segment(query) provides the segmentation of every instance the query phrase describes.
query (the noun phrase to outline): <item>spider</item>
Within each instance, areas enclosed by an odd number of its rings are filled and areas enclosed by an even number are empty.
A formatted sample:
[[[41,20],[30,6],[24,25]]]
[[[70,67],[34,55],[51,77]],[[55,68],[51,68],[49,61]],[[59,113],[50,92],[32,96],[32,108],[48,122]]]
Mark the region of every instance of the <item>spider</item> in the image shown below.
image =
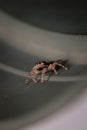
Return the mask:
[[[58,74],[58,70],[62,69],[62,68],[66,70],[68,70],[68,66],[67,68],[64,64],[67,62],[61,59],[58,60],[52,61],[41,61],[37,62],[30,72],[29,72],[28,76],[26,80],[26,85],[28,83],[30,78],[34,81],[33,82],[37,83],[38,81],[36,77],[35,79],[35,75],[38,76],[38,75],[41,77],[40,80],[42,84],[44,81],[44,76],[45,74],[50,72],[54,72],[55,76],[56,75]]]

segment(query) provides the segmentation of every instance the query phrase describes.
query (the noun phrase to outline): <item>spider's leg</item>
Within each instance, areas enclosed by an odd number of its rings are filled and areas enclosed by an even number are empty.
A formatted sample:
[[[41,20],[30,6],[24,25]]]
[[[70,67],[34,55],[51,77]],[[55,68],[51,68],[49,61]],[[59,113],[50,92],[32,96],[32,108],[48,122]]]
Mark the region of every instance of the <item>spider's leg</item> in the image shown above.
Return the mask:
[[[32,80],[36,83],[37,83],[37,80],[33,77],[35,76],[31,76]]]
[[[58,72],[54,67],[54,72],[56,76],[58,73]]]
[[[59,66],[60,66],[66,70],[68,70],[68,68],[63,65],[59,63],[56,64]]]
[[[25,82],[26,86],[29,82],[30,78],[30,76],[28,75]]]
[[[31,76],[28,75],[25,82],[26,85],[32,81]]]
[[[37,83],[37,81],[34,76],[35,75],[28,75],[28,82],[29,84],[29,79],[33,80],[33,82]]]
[[[27,77],[25,83],[27,85],[29,81],[29,79]]]
[[[37,76],[37,80],[41,81],[42,74],[38,74]]]
[[[68,69],[66,66],[62,65],[62,66],[65,70],[69,70]]]
[[[41,83],[45,82],[44,81],[44,73],[42,73],[41,78]]]
[[[49,80],[51,76],[52,75],[47,74],[47,76],[48,76],[46,81],[50,81]]]

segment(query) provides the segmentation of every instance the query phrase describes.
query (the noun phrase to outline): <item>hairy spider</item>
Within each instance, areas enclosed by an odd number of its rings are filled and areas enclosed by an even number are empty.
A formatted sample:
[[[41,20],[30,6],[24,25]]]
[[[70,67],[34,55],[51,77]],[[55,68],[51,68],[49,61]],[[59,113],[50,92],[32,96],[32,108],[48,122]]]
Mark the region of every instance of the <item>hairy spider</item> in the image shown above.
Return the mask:
[[[35,75],[38,76],[42,77],[40,79],[41,83],[45,82],[44,81],[44,75],[47,73],[52,72],[56,73],[54,74],[57,75],[59,70],[63,68],[66,70],[68,70],[68,66],[67,68],[65,65],[67,61],[66,60],[58,59],[60,60],[50,61],[41,61],[37,62],[30,72],[29,72],[28,76],[26,80],[26,84],[27,84],[30,78],[31,78],[36,84],[38,80],[37,79],[36,77],[35,79]]]

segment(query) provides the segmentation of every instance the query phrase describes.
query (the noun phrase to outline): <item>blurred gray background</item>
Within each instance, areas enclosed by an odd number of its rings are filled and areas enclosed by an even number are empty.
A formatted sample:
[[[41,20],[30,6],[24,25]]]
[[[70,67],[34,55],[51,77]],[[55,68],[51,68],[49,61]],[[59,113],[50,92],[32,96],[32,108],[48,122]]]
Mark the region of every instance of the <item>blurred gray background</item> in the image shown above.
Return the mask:
[[[75,108],[73,106],[72,111],[74,112],[73,110],[77,111],[78,106],[80,107],[80,103],[77,102],[85,103],[87,96],[84,97],[84,91],[86,94],[87,80],[87,35],[86,37],[87,31],[87,12],[85,3],[73,4],[75,3],[63,3],[59,2],[59,3],[48,1],[44,2],[37,1],[29,1],[29,3],[25,2],[8,2],[1,1],[0,6],[0,129],[5,130],[15,129],[29,127],[25,129],[34,129],[38,128],[38,124],[30,128],[31,123],[38,122],[41,130],[44,124],[43,121],[40,125],[40,120],[45,118],[46,119],[48,118],[49,129],[55,127],[58,129],[57,121],[54,126],[49,126],[52,124],[51,119],[55,121],[51,114],[55,111],[59,117],[59,123],[61,119],[61,109],[65,109],[67,112],[71,112],[71,107],[67,107],[69,103],[73,100]],[[57,77],[53,76],[50,80],[44,84],[39,83],[34,85],[34,83],[30,84],[29,88],[26,88],[25,81],[28,71],[30,71],[35,63],[39,60],[51,60],[58,59],[60,58],[69,59],[69,62],[73,65],[70,69],[61,73]],[[78,95],[83,95],[84,99],[82,98],[77,100]],[[81,128],[85,130],[87,127],[85,123]],[[85,105],[81,110],[81,114],[87,106]],[[84,122],[87,118],[83,117],[83,121],[81,120],[80,124]],[[76,100],[78,105],[75,107],[75,101]],[[62,122],[63,126],[66,119]],[[85,113],[84,116],[87,117],[87,113]],[[72,118],[68,117],[71,121],[72,123]],[[65,125],[66,127],[68,122],[67,121]],[[60,129],[65,129],[60,126]],[[76,128],[78,128],[76,124]]]

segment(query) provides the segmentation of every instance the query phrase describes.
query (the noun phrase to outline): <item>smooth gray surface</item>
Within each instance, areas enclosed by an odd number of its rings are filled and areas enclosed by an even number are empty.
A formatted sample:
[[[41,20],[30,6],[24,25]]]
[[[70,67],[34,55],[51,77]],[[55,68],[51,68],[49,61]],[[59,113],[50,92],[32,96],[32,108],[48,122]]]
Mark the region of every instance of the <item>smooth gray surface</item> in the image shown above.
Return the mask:
[[[43,118],[43,117],[53,113],[54,111],[59,110],[68,104],[70,100],[76,97],[83,89],[87,87],[87,43],[87,36],[64,35],[66,34],[55,33],[51,32],[54,31],[72,33],[86,34],[86,25],[85,16],[82,15],[85,10],[81,10],[82,14],[78,12],[72,17],[77,19],[70,20],[72,19],[64,15],[64,11],[58,14],[57,21],[56,20],[55,14],[51,15],[48,18],[50,8],[44,12],[41,7],[41,13],[38,13],[39,7],[37,11],[33,10],[34,6],[29,10],[31,10],[28,14],[28,10],[23,11],[22,9],[23,13],[19,12],[19,6],[17,10],[14,3],[14,8],[10,5],[11,8],[9,8],[9,3],[4,5],[2,1],[1,7],[2,11],[0,11],[0,69],[0,130],[12,130],[23,126],[30,125],[34,121],[38,121]],[[52,79],[44,84],[31,84],[29,89],[25,87],[25,73],[23,72],[28,72],[33,67],[34,63],[41,59],[56,59],[60,57],[67,58],[73,63],[71,68],[67,71],[60,73],[60,75],[52,77]],[[37,27],[47,29],[52,31],[47,31],[31,26],[30,24],[34,25],[36,21]],[[16,18],[22,19],[23,21],[18,20],[6,14],[10,14],[14,16],[13,11],[15,14]],[[80,20],[78,16],[77,18],[78,13],[80,17],[82,16]],[[59,19],[59,15],[64,16]],[[30,18],[27,17],[30,12]],[[8,10],[2,8],[6,7]],[[68,10],[67,8],[66,15],[67,15]],[[41,19],[43,21],[40,25]],[[71,12],[73,13],[74,7]],[[10,12],[12,8],[13,12]],[[27,25],[23,20],[27,22]],[[18,17],[16,11],[18,12]],[[46,16],[46,11],[48,13]],[[51,17],[51,22],[49,21]],[[59,10],[55,10],[55,12]],[[19,73],[20,71],[21,69],[21,73]],[[71,16],[71,14],[68,15]],[[43,19],[40,18],[43,17]]]
[[[14,1],[10,2],[6,1],[5,2],[2,0],[0,6],[1,10],[4,11],[18,19],[23,21],[34,26],[45,29],[50,31],[63,33],[74,34],[83,34],[87,35],[87,11],[86,2],[81,2],[77,3],[73,1],[69,3],[70,2],[52,1],[48,1],[50,0],[43,1],[29,0],[28,2],[24,1],[18,2],[20,1]]]
[[[40,117],[36,116],[34,120],[34,116],[33,118],[29,119],[28,123],[32,121],[37,120],[39,119],[56,109],[58,104],[62,104],[66,102],[66,98],[64,100],[62,96],[67,94],[69,91],[68,96],[71,94],[72,96],[71,97],[77,93],[81,88],[85,88],[86,86],[86,82],[82,81],[71,82],[67,81],[63,82],[55,82],[49,81],[44,84],[38,83],[39,84],[34,84],[34,83],[30,85],[30,88],[26,88],[25,83],[25,77],[17,76],[19,75],[11,74],[10,72],[6,72],[2,70],[0,70],[0,113],[0,122],[8,120],[14,118],[16,119],[17,118],[24,115],[24,116],[28,114],[28,115],[34,112],[37,112],[40,108],[45,106],[55,99],[55,98],[58,99],[56,106],[54,101],[54,109],[53,109],[51,104],[50,109],[48,112],[43,111],[43,114],[39,113]],[[27,72],[31,69],[35,62],[33,62],[39,60],[39,58],[38,57],[34,57],[28,54],[26,54],[12,47],[1,41],[0,44],[0,59],[1,63],[5,64],[12,67],[23,70]],[[70,70],[62,72],[59,76],[75,76],[80,75],[78,76],[86,75],[87,73],[87,65],[72,65],[72,66],[70,69]],[[69,97],[67,99],[68,100],[69,99],[70,101]],[[26,122],[23,123],[26,124]],[[74,94],[73,92],[74,89]]]

